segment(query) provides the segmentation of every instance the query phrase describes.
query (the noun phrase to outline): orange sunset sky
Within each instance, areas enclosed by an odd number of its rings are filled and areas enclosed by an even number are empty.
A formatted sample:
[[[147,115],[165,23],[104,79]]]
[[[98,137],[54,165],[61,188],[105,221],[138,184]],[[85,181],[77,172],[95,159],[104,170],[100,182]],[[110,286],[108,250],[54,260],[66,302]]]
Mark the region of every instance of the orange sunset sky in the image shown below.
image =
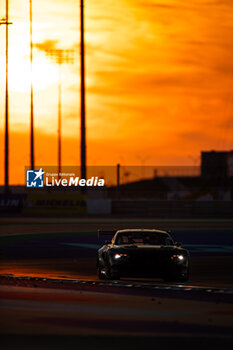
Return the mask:
[[[233,148],[233,1],[229,0],[95,0],[85,0],[86,40],[86,72],[87,94],[86,98],[87,122],[87,165],[114,165],[118,163],[125,165],[199,165],[201,150],[228,150]],[[38,47],[49,39],[56,48],[75,50],[74,63],[64,64],[62,70],[62,165],[79,165],[80,161],[79,52],[79,0],[33,0],[33,17],[34,65],[33,71],[35,127],[35,163],[42,165],[57,165],[57,112],[58,90],[58,66]],[[29,47],[29,0],[9,0],[9,20],[13,22],[9,29],[9,107],[10,129],[10,184],[25,183],[25,166],[29,165],[30,74]],[[4,182],[4,119],[5,97],[5,27],[0,25],[0,184]],[[5,1],[0,1],[0,18],[5,17]]]

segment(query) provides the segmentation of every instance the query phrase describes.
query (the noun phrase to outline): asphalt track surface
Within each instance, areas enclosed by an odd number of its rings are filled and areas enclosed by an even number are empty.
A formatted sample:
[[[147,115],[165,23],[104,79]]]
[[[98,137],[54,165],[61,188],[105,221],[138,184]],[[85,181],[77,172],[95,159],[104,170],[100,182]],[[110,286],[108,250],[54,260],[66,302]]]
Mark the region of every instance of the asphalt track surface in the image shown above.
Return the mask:
[[[1,275],[24,276],[43,277],[48,278],[79,279],[96,281],[96,254],[98,249],[107,237],[103,237],[102,243],[98,241],[97,232],[98,228],[111,229],[134,227],[153,227],[171,230],[174,241],[181,241],[184,247],[189,249],[191,257],[190,279],[188,284],[219,288],[233,288],[233,281],[231,277],[233,268],[233,220],[201,220],[197,221],[183,220],[170,221],[160,220],[155,221],[151,220],[93,219],[75,219],[28,219],[2,220],[0,222],[0,241]]]
[[[115,349],[151,347],[162,348],[186,346],[192,349],[199,347],[216,349],[233,346],[233,281],[232,277],[233,263],[233,220],[188,220],[74,219],[23,219],[0,219],[0,249],[1,261],[0,282],[1,308],[0,331],[2,338],[2,349],[42,349],[62,348]],[[175,241],[181,241],[191,252],[191,280],[185,284],[165,284],[162,280],[125,279],[117,283],[106,284],[97,281],[95,271],[96,251],[99,245],[96,232],[100,228],[111,229],[129,227],[151,227],[171,230]]]

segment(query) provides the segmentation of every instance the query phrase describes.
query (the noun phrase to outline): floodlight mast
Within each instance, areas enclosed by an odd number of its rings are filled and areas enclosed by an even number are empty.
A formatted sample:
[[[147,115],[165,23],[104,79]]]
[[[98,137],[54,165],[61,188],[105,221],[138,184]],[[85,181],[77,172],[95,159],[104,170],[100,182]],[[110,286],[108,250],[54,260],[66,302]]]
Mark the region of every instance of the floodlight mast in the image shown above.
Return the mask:
[[[31,82],[30,99],[31,103],[30,110],[30,164],[31,170],[34,170],[34,124],[34,114],[33,87],[33,48],[32,29],[32,0],[29,0],[30,22],[30,55],[31,75]]]
[[[80,91],[81,97],[80,95],[81,105],[81,177],[82,179],[86,179],[86,131],[85,100],[85,57],[84,36],[84,0],[80,0],[80,66],[81,80]]]
[[[9,14],[8,7],[8,0],[6,0],[5,6],[6,16],[5,14],[5,19],[1,19],[0,21],[0,25],[6,25],[6,61],[5,65],[6,65],[5,92],[5,162],[4,185],[4,189],[5,193],[9,193],[9,109],[8,88],[8,25],[13,23],[8,21],[8,12]]]
[[[54,61],[57,63],[58,67],[58,76],[59,74],[58,83],[58,176],[59,180],[61,178],[62,168],[62,115],[62,108],[61,104],[62,96],[62,67],[63,63],[72,63],[73,61],[73,50],[69,50],[61,49],[57,48],[59,49],[47,49],[45,50],[46,54],[47,55]]]
[[[62,60],[60,60],[58,70],[59,68],[59,74],[58,91],[58,177],[60,180],[61,176],[61,136],[62,119],[61,116],[61,74]]]

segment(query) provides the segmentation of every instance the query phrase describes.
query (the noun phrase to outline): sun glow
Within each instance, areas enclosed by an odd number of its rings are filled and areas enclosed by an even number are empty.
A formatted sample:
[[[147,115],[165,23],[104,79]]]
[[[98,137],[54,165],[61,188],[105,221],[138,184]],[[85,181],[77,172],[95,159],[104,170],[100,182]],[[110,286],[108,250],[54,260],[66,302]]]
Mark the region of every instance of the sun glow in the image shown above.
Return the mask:
[[[187,4],[177,0],[156,1],[122,0],[85,1],[85,34],[87,149],[87,164],[113,165],[119,162],[130,165],[153,164],[166,165],[173,164],[186,165],[194,162],[198,164],[201,150],[215,149],[217,150],[233,148],[232,129],[232,56],[233,34],[233,4],[229,2],[211,1],[207,2],[191,0]],[[79,160],[80,122],[80,56],[79,51],[80,29],[79,3],[75,0],[33,0],[33,70],[35,137],[35,164],[57,164],[57,154],[58,78],[58,64],[46,55],[51,49],[74,51],[73,62],[65,62],[61,68],[62,150],[62,164],[77,164]],[[31,82],[30,51],[29,0],[9,0],[9,20],[13,23],[9,28],[9,109],[10,131],[10,183],[24,183],[24,165],[28,163],[29,155],[30,87]],[[5,70],[5,26],[0,27],[0,137],[0,158],[3,159],[4,151]],[[4,17],[5,9],[5,1],[0,1],[0,18]],[[3,171],[0,171],[0,183],[3,182]],[[45,46],[49,41],[55,45]]]
[[[9,62],[9,87],[11,91],[18,92],[25,92],[29,91],[31,82],[31,75],[30,66],[27,58],[23,57],[18,57],[17,62],[13,55]],[[48,61],[47,57],[39,56],[37,55],[33,62],[33,67],[32,78],[34,90],[37,91],[44,89],[58,82],[58,71],[56,65]]]

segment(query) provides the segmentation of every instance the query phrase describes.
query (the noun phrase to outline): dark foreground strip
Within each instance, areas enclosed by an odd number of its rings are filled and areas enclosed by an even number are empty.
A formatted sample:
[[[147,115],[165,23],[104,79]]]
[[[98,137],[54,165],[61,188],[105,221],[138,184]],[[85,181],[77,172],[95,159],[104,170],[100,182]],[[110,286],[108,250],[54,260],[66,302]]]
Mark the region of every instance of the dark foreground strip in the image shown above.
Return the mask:
[[[96,321],[96,319],[81,319],[54,317],[38,317],[36,318],[28,319],[27,322],[29,323],[36,322],[37,325],[41,325],[39,324],[50,326],[51,324],[57,326],[66,327],[64,328],[74,327],[78,329],[82,328],[86,328],[90,330],[109,331],[117,331],[123,333],[134,333],[138,334],[147,333],[168,334],[168,332],[174,334],[196,334],[200,335],[213,334],[218,334],[218,336],[232,336],[233,329],[231,325],[229,326],[217,326],[209,324],[205,325],[201,324],[177,322],[166,321],[144,320],[124,320],[120,319],[120,320],[103,319]]]
[[[186,349],[190,350],[203,349],[219,350],[220,349],[230,349],[233,343],[233,339],[226,337],[213,337],[190,335],[188,337],[176,336],[128,336],[123,335],[119,336],[107,335],[89,336],[61,335],[27,335],[29,336],[14,334],[7,335],[1,335],[1,344],[2,350],[16,350],[14,349],[35,350],[62,350],[66,349],[73,350],[81,349],[96,350],[120,350],[131,349],[135,350],[148,349],[164,350],[165,349]]]
[[[10,285],[27,287],[31,287],[65,289],[82,290],[106,293],[132,294],[141,295],[155,295],[160,297],[190,299],[196,299],[204,301],[233,303],[233,290],[224,288],[223,289],[184,285],[180,284],[149,284],[138,281],[139,282],[132,281],[132,284],[128,281],[90,281],[82,280],[60,279],[44,278],[24,276],[12,276],[2,275],[0,278],[0,285]]]

